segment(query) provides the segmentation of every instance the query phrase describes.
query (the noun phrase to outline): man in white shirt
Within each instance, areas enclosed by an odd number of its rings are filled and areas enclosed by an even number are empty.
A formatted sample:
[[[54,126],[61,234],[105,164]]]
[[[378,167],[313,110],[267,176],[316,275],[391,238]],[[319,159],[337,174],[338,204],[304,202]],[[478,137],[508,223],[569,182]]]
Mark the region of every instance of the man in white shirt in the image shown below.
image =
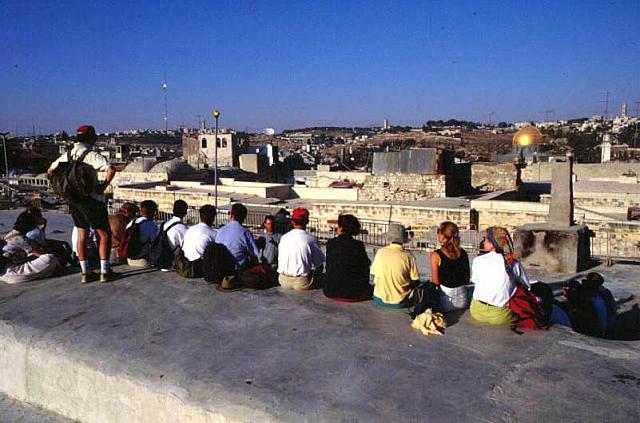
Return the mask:
[[[322,274],[325,257],[316,238],[306,232],[306,227],[309,222],[309,211],[304,208],[297,208],[292,211],[291,220],[293,229],[282,236],[279,246],[278,264],[279,282],[283,288],[299,290],[307,290],[319,284],[319,280]]]
[[[183,245],[185,235],[189,227],[182,221],[187,214],[188,208],[188,204],[182,200],[175,200],[173,207],[173,216],[168,220],[162,224],[161,230],[166,231],[167,237],[172,248],[175,254]]]
[[[97,139],[97,135],[93,126],[83,125],[77,129],[77,140],[69,154],[65,153],[52,163],[47,172],[50,177],[56,168],[62,163],[68,162],[70,156],[72,160],[77,160],[83,157],[82,162],[92,167],[96,172],[94,184],[95,189],[88,197],[69,199],[69,209],[78,232],[77,249],[82,273],[81,278],[81,283],[86,283],[90,281],[89,265],[86,255],[86,246],[90,228],[94,228],[97,232],[99,237],[100,275],[100,282],[107,282],[115,277],[111,271],[109,261],[111,249],[111,235],[108,217],[107,207],[105,202],[104,191],[115,176],[115,169],[105,157],[92,149]],[[105,182],[101,183],[97,182],[97,172],[106,172]]]
[[[182,250],[186,259],[192,262],[200,263],[204,254],[206,248],[211,244],[215,242],[217,231],[212,227],[214,223],[216,211],[214,206],[210,205],[206,205],[200,208],[200,223],[189,228],[184,235],[184,241]]]

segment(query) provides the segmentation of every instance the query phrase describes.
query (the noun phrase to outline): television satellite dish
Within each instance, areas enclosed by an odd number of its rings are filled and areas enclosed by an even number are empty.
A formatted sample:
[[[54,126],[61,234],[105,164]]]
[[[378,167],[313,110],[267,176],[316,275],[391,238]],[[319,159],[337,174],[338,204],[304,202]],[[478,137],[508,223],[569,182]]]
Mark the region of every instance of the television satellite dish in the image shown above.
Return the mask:
[[[264,134],[270,136],[274,135],[275,134],[275,130],[272,128],[264,128],[263,133]]]

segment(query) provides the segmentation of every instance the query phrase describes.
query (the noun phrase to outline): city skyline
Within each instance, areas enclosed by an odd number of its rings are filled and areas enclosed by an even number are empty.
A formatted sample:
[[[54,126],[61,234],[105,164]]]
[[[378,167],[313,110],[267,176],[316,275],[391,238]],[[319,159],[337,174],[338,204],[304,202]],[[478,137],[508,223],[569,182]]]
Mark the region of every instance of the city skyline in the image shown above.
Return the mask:
[[[35,124],[40,132],[73,131],[80,123],[93,123],[100,132],[138,128],[164,128],[164,94],[162,88],[166,74],[169,128],[196,125],[201,114],[211,123],[213,107],[222,110],[221,125],[238,129],[272,127],[278,129],[314,126],[368,126],[388,118],[391,124],[418,126],[427,120],[453,118],[486,122],[579,118],[602,114],[605,92],[609,92],[609,114],[616,114],[625,100],[633,116],[640,96],[640,31],[636,24],[640,15],[640,3],[587,1],[579,4],[540,2],[462,2],[454,4],[426,3],[298,3],[276,2],[269,5],[240,2],[222,2],[216,7],[203,3],[140,2],[136,4],[87,5],[73,0],[54,5],[38,1],[2,5],[0,32],[7,46],[0,68],[0,130],[29,131]]]

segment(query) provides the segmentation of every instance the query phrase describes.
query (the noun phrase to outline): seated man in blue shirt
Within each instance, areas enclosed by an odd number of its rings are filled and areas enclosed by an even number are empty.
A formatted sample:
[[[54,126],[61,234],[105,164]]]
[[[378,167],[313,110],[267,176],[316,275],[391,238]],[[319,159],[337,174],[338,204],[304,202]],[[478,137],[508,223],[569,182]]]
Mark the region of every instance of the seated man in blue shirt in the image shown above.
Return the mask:
[[[218,230],[215,242],[225,245],[234,258],[236,266],[236,270],[242,270],[257,262],[257,258],[260,254],[253,236],[249,230],[242,225],[247,215],[247,208],[239,203],[232,205],[228,223]]]
[[[140,217],[131,221],[127,227],[128,229],[135,225],[139,225],[138,232],[139,239],[132,242],[139,242],[139,246],[143,252],[145,249],[144,245],[153,242],[159,233],[160,230],[154,219],[158,210],[158,206],[153,200],[144,200],[140,205]],[[133,258],[129,257],[128,256],[127,261],[130,266],[139,267],[151,267],[149,262],[145,256]]]

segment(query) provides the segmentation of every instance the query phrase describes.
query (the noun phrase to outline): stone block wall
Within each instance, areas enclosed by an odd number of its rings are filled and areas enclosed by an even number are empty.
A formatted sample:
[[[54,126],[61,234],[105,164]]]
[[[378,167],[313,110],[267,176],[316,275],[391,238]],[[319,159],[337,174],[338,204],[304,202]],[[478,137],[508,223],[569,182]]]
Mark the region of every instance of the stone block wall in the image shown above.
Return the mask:
[[[473,163],[471,167],[471,185],[475,188],[483,191],[516,190],[516,169],[514,163]]]
[[[398,174],[385,174],[383,175],[371,175],[367,177],[359,194],[359,200],[364,201],[410,202],[434,198],[442,198],[446,197],[446,175],[440,175]]]

